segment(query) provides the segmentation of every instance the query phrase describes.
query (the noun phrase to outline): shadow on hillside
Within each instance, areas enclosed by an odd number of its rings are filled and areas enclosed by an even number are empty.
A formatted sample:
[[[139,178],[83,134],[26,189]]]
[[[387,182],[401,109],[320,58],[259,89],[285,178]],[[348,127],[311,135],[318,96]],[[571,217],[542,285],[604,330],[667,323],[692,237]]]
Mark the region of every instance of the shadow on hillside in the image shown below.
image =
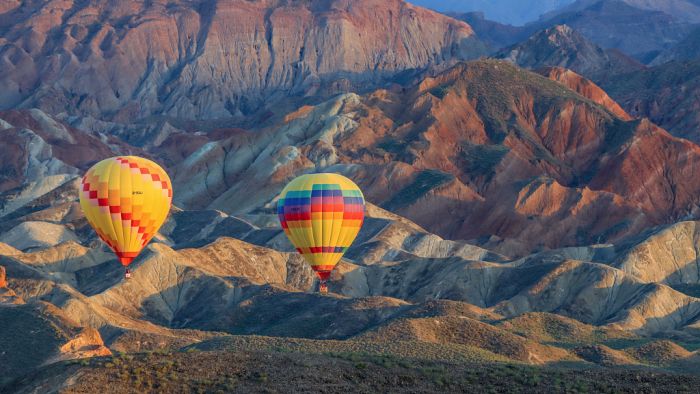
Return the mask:
[[[353,299],[331,294],[325,297],[319,294],[287,290],[267,284],[262,285],[254,284],[244,278],[234,277],[200,277],[185,285],[172,287],[148,297],[141,306],[145,319],[172,328],[183,328],[225,332],[240,335],[258,335],[321,339],[347,339],[405,311],[409,306],[401,302],[374,298]],[[170,308],[171,318],[167,319],[157,311],[165,305]]]

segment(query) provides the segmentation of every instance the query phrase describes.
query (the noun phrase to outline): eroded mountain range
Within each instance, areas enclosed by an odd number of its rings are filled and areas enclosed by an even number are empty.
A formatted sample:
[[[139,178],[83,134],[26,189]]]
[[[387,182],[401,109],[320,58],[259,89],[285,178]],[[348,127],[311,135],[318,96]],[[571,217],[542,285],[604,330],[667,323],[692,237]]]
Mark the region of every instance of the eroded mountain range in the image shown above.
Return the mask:
[[[612,49],[604,49],[571,27],[558,25],[535,33],[531,38],[498,51],[495,59],[469,60],[486,52],[486,47],[468,24],[400,1],[136,2],[0,2],[0,60],[3,64],[0,124],[0,364],[9,365],[0,380],[18,390],[36,390],[55,379],[43,376],[10,381],[34,368],[73,358],[168,349],[305,349],[311,352],[367,352],[409,357],[549,365],[564,363],[694,371],[700,340],[700,269],[698,263],[699,150],[691,115],[644,118],[644,105],[624,95],[640,91],[632,83],[687,63],[644,64]],[[167,168],[173,180],[175,206],[157,238],[134,263],[134,279],[123,281],[121,266],[89,227],[77,204],[79,176],[100,158],[131,153],[155,159]],[[332,276],[331,296],[316,295],[314,275],[284,237],[274,213],[277,194],[291,178],[310,171],[333,171],[351,177],[363,190],[368,203],[366,223],[356,241]],[[76,371],[51,369],[65,383]]]

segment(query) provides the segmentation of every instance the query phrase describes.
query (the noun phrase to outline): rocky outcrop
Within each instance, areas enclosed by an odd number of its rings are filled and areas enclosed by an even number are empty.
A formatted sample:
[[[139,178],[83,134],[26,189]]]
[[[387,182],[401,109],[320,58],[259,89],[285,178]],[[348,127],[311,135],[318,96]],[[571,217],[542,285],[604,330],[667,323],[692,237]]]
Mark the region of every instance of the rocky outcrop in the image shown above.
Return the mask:
[[[650,335],[682,329],[695,323],[700,312],[700,300],[688,296],[663,285],[645,283],[632,276],[603,264],[566,260],[550,260],[534,257],[509,263],[472,262],[459,259],[411,259],[392,264],[387,263],[355,268],[340,277],[341,291],[352,290],[348,295],[358,296],[379,295],[419,302],[439,298],[461,301],[492,310],[506,317],[512,317],[531,312],[549,312],[569,317],[588,324],[608,327],[613,331],[628,331],[643,335]],[[365,283],[365,292],[356,284]]]
[[[413,223],[370,204],[367,219],[355,244],[334,272],[330,289],[336,294],[324,298],[303,290],[313,290],[315,276],[299,256],[284,252],[291,247],[279,239],[280,231],[273,215],[263,211],[235,217],[216,211],[190,211],[175,209],[158,242],[150,245],[132,266],[132,280],[122,281],[122,269],[99,248],[88,248],[72,242],[28,253],[13,252],[0,258],[13,276],[12,287],[31,304],[50,302],[76,326],[96,329],[72,331],[55,346],[66,353],[51,353],[54,360],[107,353],[95,333],[113,350],[144,350],[187,345],[218,334],[212,332],[329,339],[361,338],[372,343],[410,341],[476,348],[510,359],[535,364],[582,358],[602,365],[635,364],[642,362],[628,353],[584,347],[601,340],[629,340],[644,336],[673,335],[691,341],[696,338],[700,301],[656,282],[650,283],[618,261],[644,257],[634,251],[657,234],[625,245],[571,248],[540,253],[516,261],[462,241],[448,241],[427,232]],[[551,342],[574,344],[575,352],[544,344]],[[597,263],[574,260],[570,257],[602,261]],[[670,252],[686,244],[670,244]],[[535,209],[525,202],[520,209]]]
[[[0,255],[6,255],[4,256],[20,254],[21,252],[18,250],[14,248],[9,245],[2,243],[0,243]]]
[[[473,33],[466,24],[396,0],[261,2],[107,2],[95,0],[86,2],[0,3],[0,62],[3,66],[1,101],[63,112],[57,117],[33,108],[0,113],[0,242],[0,349],[31,349],[14,360],[0,352],[0,365],[11,365],[10,376],[48,362],[127,351],[179,348],[208,338],[237,335],[353,340],[379,347],[404,341],[460,354],[484,354],[495,359],[537,364],[587,360],[602,365],[692,362],[694,355],[663,343],[621,351],[596,342],[666,337],[695,343],[700,336],[696,222],[677,220],[698,215],[700,147],[671,135],[646,119],[633,119],[598,86],[570,70],[559,67],[530,72],[503,61],[483,60],[446,67],[475,48]],[[123,280],[123,269],[90,229],[76,202],[80,174],[98,159],[126,152],[154,157],[168,167],[174,181],[176,206],[156,238],[133,263],[131,280]],[[296,176],[314,170],[346,174],[360,185],[368,201],[363,229],[332,275],[329,296],[315,295],[316,276],[283,235],[274,211],[280,187]],[[619,58],[561,26],[535,36],[529,44],[513,48],[515,61],[534,67],[550,62],[593,72],[617,67]],[[232,117],[246,118],[245,129],[227,124]],[[429,73],[409,82],[416,70],[434,66]]]
[[[174,179],[176,204],[189,208],[211,208],[237,214],[273,207],[280,187],[293,176],[312,169],[345,173],[358,181],[370,201],[409,218],[431,232],[448,239],[479,239],[480,244],[505,255],[523,255],[537,249],[613,241],[652,225],[665,223],[693,211],[695,184],[681,172],[692,170],[696,148],[673,138],[647,121],[626,122],[627,115],[595,85],[563,69],[551,69],[545,73],[571,89],[502,63],[483,61],[458,66],[416,83],[364,95],[346,94],[315,106],[305,106],[275,121],[275,126],[250,132],[241,130],[200,137],[185,160],[177,160],[171,171]],[[62,152],[68,170],[60,170],[58,184],[44,184],[55,178],[42,172],[19,178],[21,186],[0,196],[5,214],[13,217],[0,223],[0,232],[17,231],[23,243],[29,243],[31,231],[20,231],[27,222],[48,222],[60,227],[80,213],[76,201],[76,175],[89,161],[75,161]],[[37,111],[15,111],[5,117],[16,124],[29,126],[68,144],[83,133]],[[256,244],[267,244],[249,237],[262,234],[243,220],[221,216],[200,229],[209,235],[199,237],[186,234],[198,246],[228,232]],[[450,250],[458,246],[433,243],[427,237],[416,246]],[[130,146],[108,143],[109,149],[126,152]],[[663,167],[663,182],[646,182],[660,177],[654,170]],[[100,141],[115,138],[93,131]],[[625,173],[626,177],[609,177],[614,171]],[[19,159],[18,171],[28,168]],[[169,136],[185,135],[183,131],[173,131]],[[90,230],[80,223],[77,232]],[[517,127],[507,125],[514,116]],[[24,249],[40,245],[18,245]]]
[[[58,357],[61,359],[67,359],[82,358],[111,355],[112,353],[109,349],[105,347],[98,331],[93,328],[88,327],[81,330],[76,336],[72,338],[62,346],[60,348],[61,355]]]

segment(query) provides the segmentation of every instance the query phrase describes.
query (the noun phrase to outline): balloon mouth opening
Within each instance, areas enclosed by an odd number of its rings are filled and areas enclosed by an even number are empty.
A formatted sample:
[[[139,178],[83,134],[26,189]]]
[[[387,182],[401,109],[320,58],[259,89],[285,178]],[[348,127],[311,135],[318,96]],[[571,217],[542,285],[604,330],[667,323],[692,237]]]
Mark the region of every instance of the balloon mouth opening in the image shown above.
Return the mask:
[[[119,260],[122,265],[126,267],[127,266],[131,264],[131,262],[135,259],[132,257],[120,257]]]
[[[330,279],[331,272],[329,269],[328,271],[324,270],[325,271],[316,271],[316,274],[322,283],[324,283],[328,280]]]
[[[116,252],[118,259],[122,265],[126,267],[127,266],[132,263],[133,260],[137,257],[138,253],[130,252]]]

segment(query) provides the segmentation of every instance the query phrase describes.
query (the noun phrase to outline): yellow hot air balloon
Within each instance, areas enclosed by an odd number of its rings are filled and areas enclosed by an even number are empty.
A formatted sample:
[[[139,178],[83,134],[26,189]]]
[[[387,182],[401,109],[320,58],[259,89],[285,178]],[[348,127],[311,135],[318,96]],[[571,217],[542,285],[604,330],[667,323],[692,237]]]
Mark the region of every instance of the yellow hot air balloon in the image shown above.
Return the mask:
[[[80,205],[88,221],[102,240],[113,250],[122,264],[126,267],[133,261],[156,233],[167,218],[170,208],[173,194],[171,181],[166,172],[158,165],[150,160],[133,156],[120,156],[103,160],[91,167],[82,179],[80,197]],[[126,277],[130,278],[130,270],[126,268]]]
[[[299,176],[290,182],[283,190],[279,198],[277,206],[278,217],[285,233],[297,250],[306,260],[317,274],[320,280],[320,292],[327,293],[326,283],[333,269],[359,233],[364,217],[364,197],[356,184],[344,176],[331,173],[319,173]]]

